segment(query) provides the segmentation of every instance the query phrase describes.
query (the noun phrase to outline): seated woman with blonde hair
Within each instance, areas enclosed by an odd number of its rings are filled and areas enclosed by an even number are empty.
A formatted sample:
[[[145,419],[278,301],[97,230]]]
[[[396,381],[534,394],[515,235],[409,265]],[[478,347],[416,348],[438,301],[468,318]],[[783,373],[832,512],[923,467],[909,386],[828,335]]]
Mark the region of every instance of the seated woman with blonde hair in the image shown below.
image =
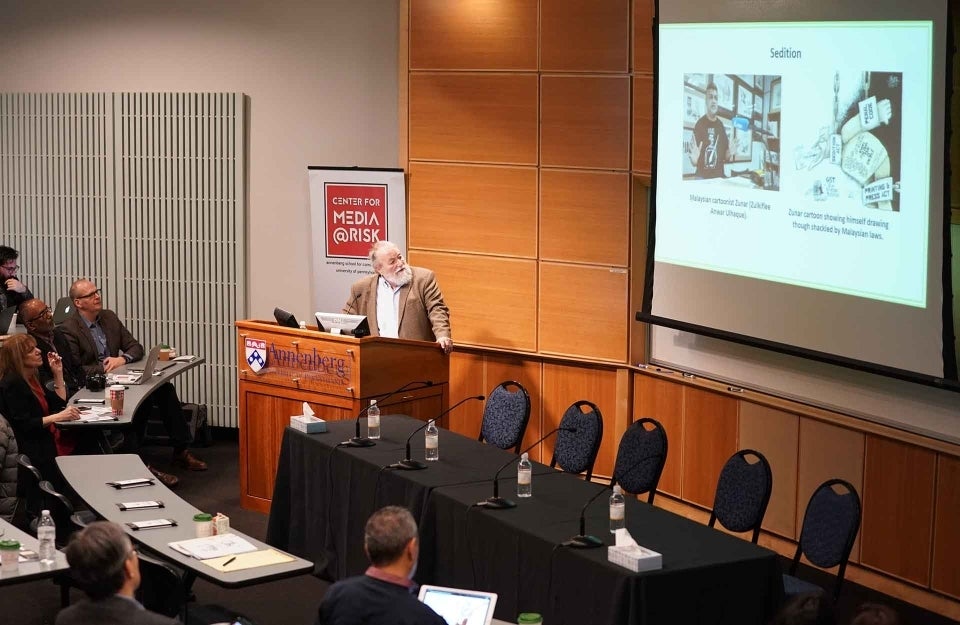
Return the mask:
[[[0,409],[13,428],[20,452],[27,455],[46,480],[50,480],[58,490],[62,489],[63,481],[55,463],[56,456],[70,454],[75,446],[73,439],[56,429],[55,423],[80,419],[80,413],[76,406],[66,406],[66,393],[63,375],[63,366],[59,355],[53,352],[48,353],[48,360],[53,376],[53,390],[44,387],[39,380],[38,371],[44,362],[35,340],[29,334],[19,334],[5,340],[0,350]]]

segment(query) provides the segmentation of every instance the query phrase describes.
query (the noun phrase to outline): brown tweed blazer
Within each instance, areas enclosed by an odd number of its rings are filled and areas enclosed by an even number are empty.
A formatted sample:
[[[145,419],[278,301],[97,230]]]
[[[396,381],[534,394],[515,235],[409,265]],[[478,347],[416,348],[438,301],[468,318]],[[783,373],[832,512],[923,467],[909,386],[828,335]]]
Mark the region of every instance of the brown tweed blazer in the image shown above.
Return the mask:
[[[426,341],[434,341],[444,337],[451,337],[449,318],[449,310],[444,301],[433,272],[427,269],[411,266],[413,277],[410,283],[401,288],[399,299],[399,338]],[[379,336],[379,326],[377,320],[377,291],[379,275],[374,274],[356,281],[351,287],[350,296],[343,309],[343,313],[363,315],[367,317],[372,336]]]

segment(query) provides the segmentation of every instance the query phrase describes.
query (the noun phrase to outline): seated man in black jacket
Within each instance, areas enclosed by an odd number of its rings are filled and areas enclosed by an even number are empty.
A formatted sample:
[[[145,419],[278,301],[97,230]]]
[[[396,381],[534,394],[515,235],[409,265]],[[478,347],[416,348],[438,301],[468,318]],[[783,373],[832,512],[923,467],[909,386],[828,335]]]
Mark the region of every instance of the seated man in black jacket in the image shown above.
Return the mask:
[[[319,608],[317,625],[446,625],[444,619],[417,598],[416,586],[412,579],[419,553],[418,529],[415,521],[406,507],[388,506],[373,513],[365,527],[364,549],[371,563],[364,574],[337,582],[329,588]]]
[[[120,367],[143,358],[145,352],[143,347],[131,334],[113,311],[103,308],[100,290],[89,280],[82,279],[75,281],[68,292],[74,303],[75,312],[54,330],[56,348],[64,360],[65,368],[78,381],[85,380],[87,375],[109,373]],[[193,456],[188,449],[192,438],[174,386],[167,382],[156,388],[132,417],[138,440],[142,438],[151,409],[157,407],[174,448],[173,463],[192,471],[207,470],[207,464]],[[173,486],[179,481],[176,477],[150,467],[151,471],[167,486]]]

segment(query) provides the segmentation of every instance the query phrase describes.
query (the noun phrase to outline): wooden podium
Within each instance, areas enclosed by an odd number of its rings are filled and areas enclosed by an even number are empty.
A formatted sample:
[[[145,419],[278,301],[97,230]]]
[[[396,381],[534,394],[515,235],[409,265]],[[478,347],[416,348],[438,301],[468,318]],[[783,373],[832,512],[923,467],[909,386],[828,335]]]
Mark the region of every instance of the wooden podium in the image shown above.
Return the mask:
[[[398,393],[382,402],[382,414],[401,413],[424,419],[435,417],[448,407],[449,359],[436,343],[376,337],[355,338],[318,332],[315,326],[305,329],[280,327],[272,321],[247,320],[236,322],[239,389],[239,434],[241,505],[247,509],[269,512],[283,431],[289,425],[291,416],[303,414],[302,405],[306,401],[317,416],[326,420],[354,419],[372,398],[381,397],[409,382],[432,381],[432,386]],[[365,435],[365,425],[361,422],[361,435]]]

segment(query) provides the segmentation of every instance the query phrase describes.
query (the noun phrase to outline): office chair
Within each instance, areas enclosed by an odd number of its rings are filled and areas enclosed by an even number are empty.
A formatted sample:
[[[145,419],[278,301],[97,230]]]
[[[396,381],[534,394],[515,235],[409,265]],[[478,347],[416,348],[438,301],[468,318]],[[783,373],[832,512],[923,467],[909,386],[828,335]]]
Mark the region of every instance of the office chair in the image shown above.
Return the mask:
[[[734,532],[743,532],[752,531],[752,543],[757,544],[762,523],[769,501],[772,489],[772,473],[769,463],[761,453],[748,449],[736,452],[725,464],[718,479],[714,504],[708,524],[712,528],[718,520],[724,528]]]
[[[636,495],[648,493],[647,503],[652,503],[666,461],[668,445],[665,431],[659,422],[650,418],[642,418],[629,426],[619,444],[614,471],[610,485],[619,484],[624,491]]]
[[[503,449],[514,448],[514,452],[518,454],[529,420],[531,407],[529,395],[524,387],[518,382],[509,380],[499,383],[489,394],[485,406],[478,440]]]
[[[576,428],[576,433],[561,430],[558,434],[553,456],[550,464],[552,468],[559,466],[565,472],[577,474],[586,472],[586,481],[590,480],[602,438],[603,428],[602,416],[598,407],[590,401],[582,400],[574,403],[565,411],[560,423],[560,427]]]

